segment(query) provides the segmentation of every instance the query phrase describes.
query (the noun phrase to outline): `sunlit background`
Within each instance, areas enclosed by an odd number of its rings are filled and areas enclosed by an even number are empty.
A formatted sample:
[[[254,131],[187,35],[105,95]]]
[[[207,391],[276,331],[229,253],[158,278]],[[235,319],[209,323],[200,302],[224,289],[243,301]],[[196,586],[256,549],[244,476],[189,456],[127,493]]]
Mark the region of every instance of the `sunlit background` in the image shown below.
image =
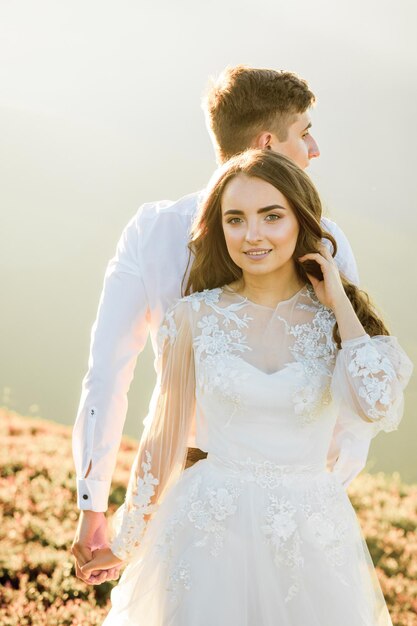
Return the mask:
[[[416,298],[417,96],[417,6],[414,0],[285,1],[268,0],[255,3],[248,0],[82,1],[0,1],[0,207],[1,303],[0,402],[20,412],[73,424],[87,363],[90,331],[95,316],[105,268],[125,224],[144,201],[179,197],[203,187],[216,165],[199,102],[209,76],[218,74],[226,65],[239,63],[292,70],[307,78],[319,101],[313,113],[313,131],[323,153],[309,170],[323,197],[327,214],[344,229],[357,256],[362,285],[374,296],[393,333],[397,335],[412,359],[417,363]],[[370,470],[400,471],[403,479],[417,481],[417,464],[415,460],[417,387],[415,376],[407,394],[406,416],[398,433],[382,435],[372,444],[369,461]],[[139,437],[153,383],[152,355],[149,346],[140,357],[131,391],[125,433]],[[163,253],[155,240],[155,254]]]

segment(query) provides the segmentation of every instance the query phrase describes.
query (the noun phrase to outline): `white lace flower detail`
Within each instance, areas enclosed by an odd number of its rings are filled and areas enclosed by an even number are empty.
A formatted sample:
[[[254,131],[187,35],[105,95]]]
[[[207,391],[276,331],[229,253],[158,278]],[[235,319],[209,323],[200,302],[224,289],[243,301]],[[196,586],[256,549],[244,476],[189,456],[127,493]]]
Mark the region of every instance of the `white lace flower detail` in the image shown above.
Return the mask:
[[[352,521],[346,509],[347,496],[342,486],[331,480],[323,484],[318,484],[310,491],[306,492],[304,502],[302,506],[306,519],[308,533],[315,544],[320,547],[328,561],[334,569],[335,574],[344,584],[343,567],[346,561],[346,555],[349,548],[349,542],[355,541],[355,533]]]
[[[184,497],[178,499],[175,512],[166,523],[164,532],[160,534],[156,546],[160,559],[161,564],[165,565],[167,580],[169,581],[167,589],[171,603],[177,601],[181,591],[183,590],[187,591],[191,589],[192,583],[190,568],[189,564],[183,557],[178,561],[177,547],[179,534],[183,532],[184,527],[188,521],[188,514],[191,504],[198,496],[201,479],[198,475],[191,483],[190,487]]]
[[[231,339],[225,332],[221,330],[217,327],[209,334],[203,332],[200,336],[196,344],[201,351],[203,351],[208,355],[224,354],[229,351],[229,347],[231,343]]]
[[[227,484],[220,487],[208,487],[204,499],[199,498],[191,502],[188,514],[188,518],[198,530],[202,531],[203,535],[196,543],[196,547],[203,547],[211,542],[210,553],[214,556],[218,556],[222,548],[226,527],[221,523],[236,512],[237,508],[236,502],[241,490],[235,485]]]
[[[210,290],[208,289],[185,296],[182,300],[191,302],[191,305],[194,311],[198,312],[201,308],[201,304],[203,301],[206,305],[210,305],[217,304],[219,301],[221,292],[221,288],[216,288]]]
[[[174,318],[174,311],[170,310],[165,316],[163,324],[160,327],[157,334],[157,338],[158,352],[159,356],[161,355],[165,341],[169,341],[170,345],[172,345],[177,335],[177,330]]]
[[[354,377],[360,378],[361,382],[358,391],[360,397],[364,399],[369,408],[366,412],[369,418],[377,420],[385,416],[387,407],[392,403],[392,388],[391,383],[395,380],[396,374],[393,366],[389,359],[381,354],[372,344],[372,341],[368,341],[358,347],[352,348],[351,358],[348,368],[349,373]]]
[[[281,559],[279,552],[289,538],[293,535],[297,528],[296,522],[294,518],[296,510],[291,503],[283,498],[279,499],[275,496],[270,495],[270,505],[267,511],[266,520],[267,523],[261,527],[266,536],[269,537],[272,544],[278,551],[276,555],[279,561]],[[294,562],[298,559],[290,559]]]
[[[198,529],[212,531],[216,525],[216,521],[224,520],[227,516],[233,514],[236,510],[236,506],[234,503],[233,496],[224,488],[220,488],[216,490],[211,490],[208,495],[209,497],[208,501],[204,502],[200,500],[193,502],[188,517]]]
[[[202,476],[196,475],[192,481],[187,493],[179,499],[176,512],[166,524],[164,533],[160,536],[156,546],[162,563],[166,568],[170,601],[178,600],[179,593],[183,590],[188,591],[191,587],[192,581],[189,563],[177,554],[178,537],[181,532],[191,533],[188,527],[190,523],[199,531],[199,536],[194,542],[194,549],[207,548],[212,556],[219,556],[223,545],[227,519],[237,512],[237,500],[241,492],[240,488],[230,482],[220,485],[207,486],[203,494],[201,490]]]
[[[241,480],[248,480],[255,483],[263,489],[274,489],[282,485],[284,479],[287,481],[292,479],[299,480],[300,476],[306,476],[317,471],[318,466],[312,465],[297,465],[293,464],[289,465],[276,464],[268,460],[260,461],[255,461],[249,456],[245,461],[234,461],[230,463],[231,468],[239,470],[239,475]]]
[[[177,566],[173,569],[169,576],[169,585],[168,590],[171,595],[171,600],[175,600],[178,595],[179,589],[183,589],[188,592],[191,588],[191,583],[190,566],[188,562],[182,559]]]
[[[278,566],[283,564],[288,567],[291,580],[285,600],[287,602],[293,598],[297,593],[299,589],[299,568],[303,567],[304,561],[301,552],[301,539],[299,534],[295,517],[297,511],[295,507],[284,497],[279,498],[271,493],[270,498],[270,504],[266,512],[265,523],[262,527],[263,532],[273,548],[275,562]]]
[[[275,500],[274,507],[271,511],[268,517],[269,524],[265,524],[262,528],[265,534],[271,538],[271,542],[275,548],[280,549],[284,542],[288,540],[295,531],[297,527],[295,520],[293,518],[295,513],[295,509],[288,502]]]
[[[197,368],[197,374],[198,386],[205,392],[212,393],[216,388],[230,405],[229,423],[232,418],[240,402],[239,386],[248,375],[240,366],[240,361],[237,355],[242,352],[251,349],[247,344],[247,337],[241,330],[247,327],[251,318],[245,314],[241,315],[236,314],[246,304],[241,302],[234,303],[226,307],[217,306],[217,299],[206,299],[205,303],[209,305],[212,312],[202,317],[197,324],[197,328],[201,329],[201,333],[194,338],[194,346]]]
[[[345,521],[341,519],[336,521],[317,512],[310,516],[308,520],[308,524],[317,544],[322,548],[329,562],[334,566],[341,566],[345,561],[345,537],[347,529],[347,525]]]
[[[224,520],[227,517],[235,513],[237,509],[233,496],[226,488],[223,487],[212,491],[210,496],[209,503],[214,519],[218,521]]]
[[[330,378],[327,371],[323,371],[319,374],[311,375],[307,378],[304,371],[301,375],[296,373],[295,378],[296,383],[293,395],[294,407],[294,412],[300,418],[302,425],[307,425],[315,421],[323,406],[327,405],[331,402],[330,383]]]
[[[212,314],[204,316],[198,323],[197,326],[202,329],[202,335],[210,335],[214,331],[218,330],[218,317]]]
[[[206,356],[223,355],[237,351],[242,351],[249,348],[245,345],[246,339],[244,335],[239,330],[235,330],[231,332],[227,332],[219,327],[219,318],[215,315],[204,316],[198,323],[197,326],[202,329],[201,333],[195,340],[194,344],[197,349],[197,356],[199,360],[205,352]]]
[[[297,389],[293,396],[294,404],[294,409],[296,414],[301,416],[307,414],[311,406],[315,404],[317,400],[317,391],[314,386],[315,385],[310,384]]]
[[[299,303],[296,307],[316,312],[311,322],[291,326],[282,318],[288,333],[296,339],[290,350],[295,360],[302,367],[296,373],[293,397],[295,412],[304,426],[316,420],[323,406],[331,401],[330,385],[332,372],[336,356],[336,347],[332,337],[332,332],[335,322],[335,318],[332,312],[321,304],[317,299],[312,288],[307,288],[306,292],[311,304]]]
[[[150,471],[151,467],[151,456],[148,450],[145,453],[145,460],[141,465],[144,476],[139,476],[129,502],[126,501],[116,514],[117,518],[122,515],[120,527],[110,546],[113,553],[121,559],[126,560],[134,549],[138,547],[146,528],[146,524],[144,516],[153,513],[155,507],[151,504],[151,500],[155,492],[155,486],[159,484],[159,480],[153,476]]]

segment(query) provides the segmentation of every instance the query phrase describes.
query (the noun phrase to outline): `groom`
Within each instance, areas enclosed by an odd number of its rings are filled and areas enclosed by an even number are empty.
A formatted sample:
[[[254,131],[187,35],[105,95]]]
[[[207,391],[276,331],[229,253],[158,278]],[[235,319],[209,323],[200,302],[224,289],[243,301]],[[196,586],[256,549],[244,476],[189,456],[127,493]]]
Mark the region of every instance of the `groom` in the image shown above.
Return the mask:
[[[109,491],[127,409],[127,393],[132,379],[137,358],[143,348],[149,332],[156,351],[156,334],[167,309],[181,294],[181,284],[188,260],[188,232],[203,192],[188,195],[175,202],[162,201],[144,204],[123,231],[114,257],[107,267],[97,317],[93,327],[88,371],[83,381],[81,399],[73,433],[73,450],[77,476],[78,506],[81,510],[77,532],[72,547],[78,577],[94,585],[118,577],[118,570],[103,571],[87,580],[79,568],[92,559],[92,551],[106,543],[107,527],[104,513],[107,509]],[[320,156],[318,146],[311,133],[310,110],[316,99],[304,80],[289,72],[238,66],[225,70],[209,90],[204,102],[207,123],[219,164],[250,146],[273,150],[287,156],[305,170],[311,159]],[[341,431],[335,431],[328,462],[346,486],[365,466],[369,443],[352,441],[351,437]],[[336,238],[338,246],[336,260],[340,270],[354,283],[359,283],[355,260],[347,238],[336,224],[325,218],[322,226]],[[189,464],[206,455],[195,449],[192,434],[189,443]]]

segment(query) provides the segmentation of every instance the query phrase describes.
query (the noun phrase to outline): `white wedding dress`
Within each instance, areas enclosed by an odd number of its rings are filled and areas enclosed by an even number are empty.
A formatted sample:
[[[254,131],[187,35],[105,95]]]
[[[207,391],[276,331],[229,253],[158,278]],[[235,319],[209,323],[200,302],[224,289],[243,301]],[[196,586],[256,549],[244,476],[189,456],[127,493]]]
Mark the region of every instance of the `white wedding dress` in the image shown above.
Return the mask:
[[[342,485],[326,468],[326,458],[334,427],[340,422],[357,438],[395,429],[401,419],[404,387],[411,373],[411,363],[394,338],[364,336],[344,343],[338,351],[332,333],[335,320],[333,313],[318,302],[312,289],[307,286],[274,309],[250,302],[227,287],[197,293],[181,299],[166,317],[160,331],[159,375],[124,504],[116,513],[111,550],[129,563],[111,596],[112,607],[104,623],[108,626],[383,626],[392,624],[354,511]],[[208,452],[208,458],[183,471],[189,433],[195,429],[197,447]]]

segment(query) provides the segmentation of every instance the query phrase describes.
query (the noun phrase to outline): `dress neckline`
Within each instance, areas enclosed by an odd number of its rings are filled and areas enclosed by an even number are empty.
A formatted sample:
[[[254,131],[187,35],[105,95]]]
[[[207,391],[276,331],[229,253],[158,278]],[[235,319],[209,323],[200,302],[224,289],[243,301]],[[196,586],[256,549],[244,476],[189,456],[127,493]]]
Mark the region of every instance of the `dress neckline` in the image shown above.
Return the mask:
[[[228,285],[225,285],[221,288],[223,292],[232,293],[243,301],[251,304],[255,306],[274,311],[281,305],[290,303],[294,300],[303,292],[308,290],[308,286],[306,283],[289,298],[284,300],[279,301],[274,307],[260,304],[254,301],[249,298],[238,293],[234,290]]]

